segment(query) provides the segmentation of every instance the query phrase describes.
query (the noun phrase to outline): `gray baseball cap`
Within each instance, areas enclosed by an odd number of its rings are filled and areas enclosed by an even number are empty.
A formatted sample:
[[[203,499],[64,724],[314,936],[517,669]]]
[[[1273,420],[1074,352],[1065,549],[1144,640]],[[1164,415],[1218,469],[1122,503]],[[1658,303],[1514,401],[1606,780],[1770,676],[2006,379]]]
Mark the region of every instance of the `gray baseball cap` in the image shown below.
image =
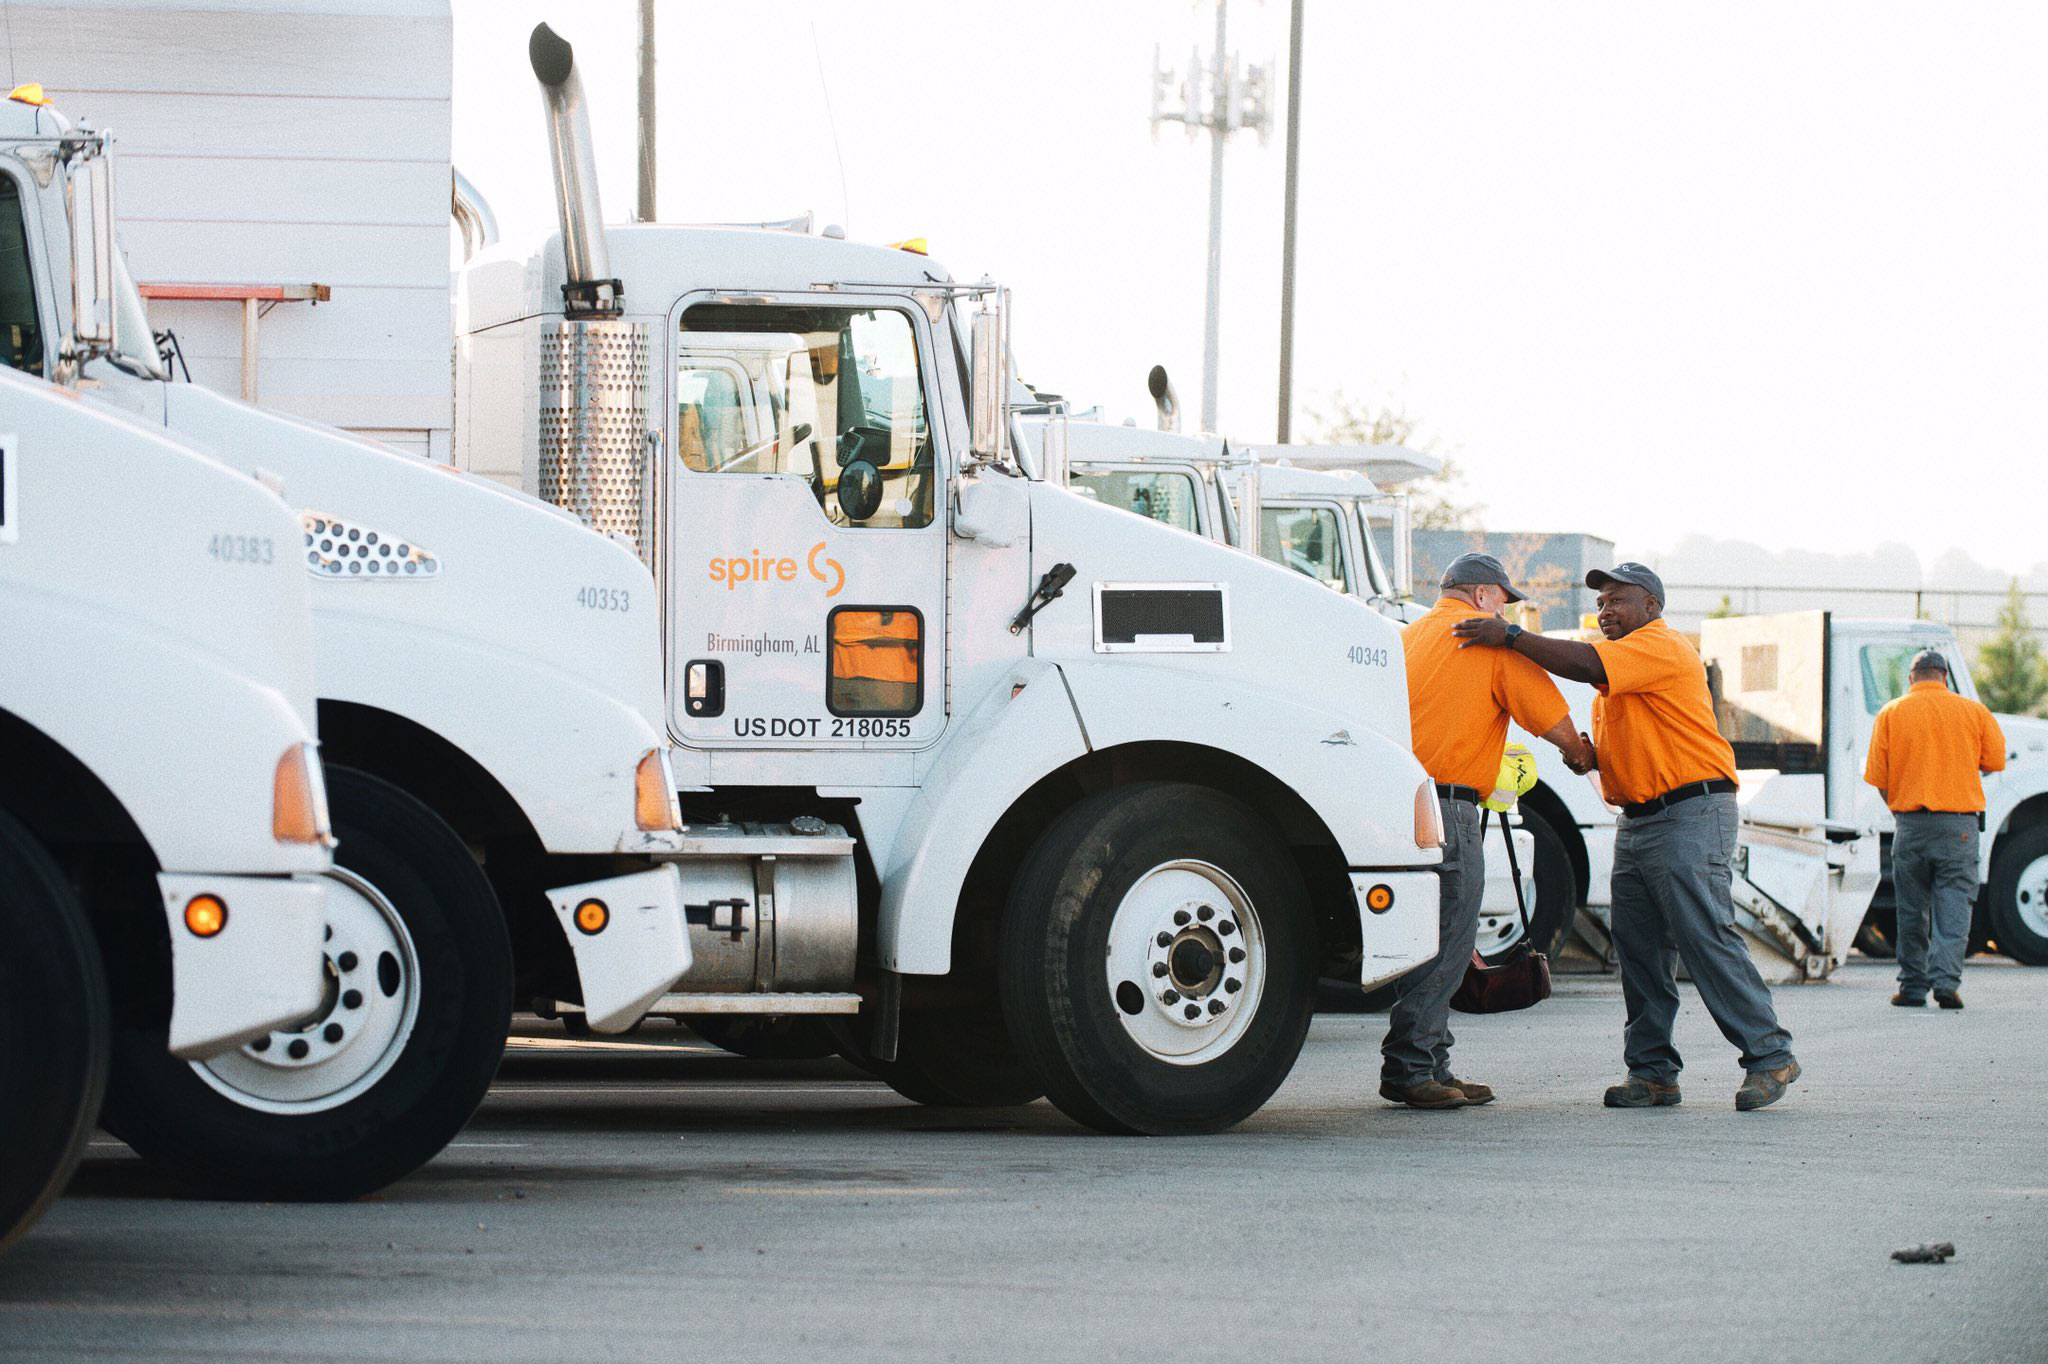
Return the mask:
[[[1623,562],[1607,570],[1594,569],[1588,572],[1585,578],[1585,586],[1597,590],[1611,583],[1620,583],[1641,587],[1661,603],[1669,603],[1661,579],[1654,571],[1642,564],[1634,562]]]
[[[1440,582],[1440,588],[1487,584],[1499,586],[1504,589],[1510,602],[1521,602],[1527,597],[1513,586],[1503,566],[1495,557],[1485,553],[1473,552],[1460,555],[1447,567]]]
[[[1909,673],[1918,673],[1937,670],[1946,675],[1950,671],[1945,657],[1934,649],[1921,650],[1914,656],[1909,665]]]

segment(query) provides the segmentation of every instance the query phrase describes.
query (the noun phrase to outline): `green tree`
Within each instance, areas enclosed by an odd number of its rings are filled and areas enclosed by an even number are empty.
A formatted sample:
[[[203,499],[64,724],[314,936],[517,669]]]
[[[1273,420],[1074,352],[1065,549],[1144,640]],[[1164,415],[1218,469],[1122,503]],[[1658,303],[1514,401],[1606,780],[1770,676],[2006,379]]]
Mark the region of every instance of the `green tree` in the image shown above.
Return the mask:
[[[1978,648],[1975,676],[1982,701],[1996,713],[2023,714],[2035,709],[2048,695],[2048,661],[2044,661],[2042,648],[2027,619],[2024,599],[2016,578],[2011,583],[2006,603],[1999,612],[1997,632]]]
[[[1730,595],[1724,593],[1716,607],[1706,613],[1706,619],[1721,619],[1737,617],[1743,614],[1733,608]]]
[[[1461,473],[1455,461],[1435,450],[1436,440],[1418,440],[1419,421],[1394,403],[1375,404],[1350,398],[1340,391],[1332,395],[1327,409],[1312,408],[1309,414],[1315,430],[1314,440],[1325,443],[1397,445],[1438,456],[1443,462],[1439,472],[1407,485],[1412,525],[1417,530],[1479,530],[1484,504],[1467,499]]]

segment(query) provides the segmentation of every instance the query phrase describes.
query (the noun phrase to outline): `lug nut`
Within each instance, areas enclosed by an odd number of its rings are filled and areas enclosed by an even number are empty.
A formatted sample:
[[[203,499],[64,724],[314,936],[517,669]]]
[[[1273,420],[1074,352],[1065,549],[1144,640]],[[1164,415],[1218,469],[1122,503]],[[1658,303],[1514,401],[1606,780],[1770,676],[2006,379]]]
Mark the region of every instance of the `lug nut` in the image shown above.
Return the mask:
[[[272,1040],[268,1035],[254,1040],[249,1045],[251,1050],[259,1053],[267,1051],[270,1047]]]
[[[1190,922],[1190,917],[1187,911],[1183,910],[1177,910],[1174,914],[1174,922],[1178,925],[1184,926]]]
[[[1170,988],[1165,990],[1161,998],[1165,1004],[1170,1005],[1178,1002],[1180,998],[1179,993],[1175,990]]]
[[[345,973],[354,971],[358,964],[358,959],[355,953],[348,951],[343,951],[336,960],[336,964],[339,970]]]
[[[1226,1008],[1224,1001],[1217,999],[1213,999],[1209,1002],[1208,1011],[1212,1016],[1221,1014]]]
[[[1242,962],[1245,958],[1245,953],[1243,949],[1234,947],[1229,950],[1228,954],[1230,962],[1235,963]]]
[[[1225,985],[1226,991],[1233,994],[1237,992],[1242,988],[1242,981],[1236,978],[1226,979]]]
[[[1207,906],[1200,906],[1197,911],[1197,918],[1206,923],[1213,918],[1215,914],[1214,908]]]
[[[341,1000],[344,1007],[352,1010],[361,1007],[364,998],[359,990],[351,989],[343,993]]]
[[[1184,1017],[1191,1021],[1197,1019],[1200,1015],[1200,1008],[1191,1002],[1184,1007]]]
[[[292,1040],[287,1049],[290,1057],[295,1060],[304,1059],[309,1053],[309,1044],[302,1038]]]
[[[1233,921],[1226,919],[1217,924],[1217,932],[1223,936],[1228,936],[1232,934],[1236,931],[1236,926]]]
[[[1168,968],[1166,964],[1162,962],[1155,962],[1152,967],[1152,974],[1155,978],[1167,976],[1168,972]]]
[[[330,1022],[323,1029],[322,1034],[323,1040],[330,1044],[338,1044],[344,1036],[344,1028],[338,1023]]]
[[[1157,934],[1155,941],[1157,945],[1163,948],[1169,946],[1173,940],[1172,934],[1163,930]]]

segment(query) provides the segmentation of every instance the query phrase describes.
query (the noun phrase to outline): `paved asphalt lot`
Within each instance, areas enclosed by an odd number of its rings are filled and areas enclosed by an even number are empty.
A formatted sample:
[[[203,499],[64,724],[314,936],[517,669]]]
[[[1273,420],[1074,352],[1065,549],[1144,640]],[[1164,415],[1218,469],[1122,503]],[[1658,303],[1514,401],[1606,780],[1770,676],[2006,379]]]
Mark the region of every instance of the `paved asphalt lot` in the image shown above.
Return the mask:
[[[236,1205],[168,1198],[124,1148],[102,1137],[70,1193],[0,1268],[0,1359],[719,1360],[1251,1359],[2040,1361],[2048,1358],[2048,1082],[2048,974],[1991,961],[1969,967],[1962,1015],[1889,1009],[1887,969],[1857,964],[1836,984],[1778,992],[1808,1076],[1773,1110],[1734,1113],[1734,1059],[1692,999],[1681,1020],[1687,1101],[1677,1109],[1610,1113],[1598,1096],[1618,1070],[1619,988],[1611,978],[1569,978],[1535,1012],[1463,1021],[1458,1068],[1503,1092],[1493,1107],[1440,1114],[1395,1110],[1371,1094],[1382,1016],[1324,1014],[1291,1081],[1257,1118],[1221,1138],[1116,1140],[1079,1131],[1048,1106],[964,1113],[916,1108],[838,1063],[744,1064],[662,1028],[647,1045],[584,1049],[532,1028],[472,1127],[429,1168],[374,1200],[343,1206]],[[1959,1247],[1949,1266],[1898,1266],[1889,1250],[1936,1239]]]

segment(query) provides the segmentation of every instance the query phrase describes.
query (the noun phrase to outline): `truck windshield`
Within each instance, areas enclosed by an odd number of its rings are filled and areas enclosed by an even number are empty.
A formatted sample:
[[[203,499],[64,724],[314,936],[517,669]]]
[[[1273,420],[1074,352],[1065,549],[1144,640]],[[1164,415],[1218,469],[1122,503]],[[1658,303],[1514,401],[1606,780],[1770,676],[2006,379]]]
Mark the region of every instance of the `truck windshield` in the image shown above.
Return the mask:
[[[832,523],[857,528],[914,528],[931,524],[934,512],[935,465],[916,338],[908,315],[890,308],[716,303],[692,306],[682,316],[677,356],[677,450],[686,469],[703,474],[781,475],[806,480]]]
[[[1928,646],[1923,642],[1865,645],[1859,650],[1864,701],[1867,713],[1874,715],[1886,704],[1904,694],[1909,687],[1911,659]],[[1951,690],[1957,689],[1952,675],[1948,684]]]
[[[44,371],[45,357],[18,183],[10,176],[0,175],[0,361],[18,370],[40,376]]]
[[[1070,474],[1069,485],[1103,502],[1196,534],[1201,532],[1194,475],[1183,471],[1149,472],[1122,470],[1075,471]]]
[[[1349,590],[1338,517],[1334,510],[1323,508],[1295,508],[1268,506],[1262,508],[1259,547],[1261,555],[1312,578],[1342,593]]]

